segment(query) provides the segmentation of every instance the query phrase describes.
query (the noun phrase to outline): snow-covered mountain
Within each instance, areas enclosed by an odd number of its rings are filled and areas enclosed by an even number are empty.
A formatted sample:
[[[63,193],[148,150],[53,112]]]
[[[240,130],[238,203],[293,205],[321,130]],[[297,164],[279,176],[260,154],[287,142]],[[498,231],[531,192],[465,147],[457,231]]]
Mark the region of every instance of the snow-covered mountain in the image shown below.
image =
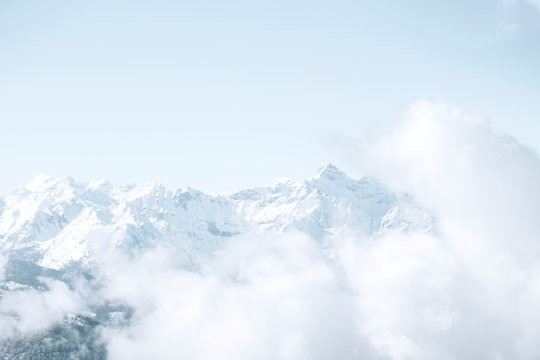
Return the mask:
[[[169,190],[157,182],[115,186],[106,181],[89,183],[77,181],[69,177],[57,178],[39,175],[32,182],[0,199],[0,246],[3,253],[47,269],[60,270],[76,265],[88,267],[91,263],[93,243],[102,242],[129,252],[142,251],[158,244],[174,247],[195,263],[198,256],[216,251],[228,238],[250,232],[261,234],[301,231],[320,241],[326,237],[338,234],[345,229],[354,229],[360,233],[375,234],[393,230],[402,231],[413,229],[430,232],[434,222],[429,214],[416,206],[407,195],[394,193],[372,178],[352,179],[331,164],[326,164],[315,176],[302,181],[283,181],[271,186],[230,193],[208,194],[189,188]]]
[[[220,260],[220,254],[227,251],[227,243],[239,236],[249,235],[239,241],[272,241],[274,235],[290,232],[302,232],[320,244],[323,255],[332,254],[331,241],[343,234],[374,239],[390,231],[410,231],[433,232],[433,217],[417,206],[408,195],[394,193],[372,178],[352,179],[331,164],[327,164],[314,176],[302,181],[282,181],[271,186],[220,194],[208,194],[189,188],[170,190],[157,183],[114,186],[106,181],[81,182],[68,177],[55,179],[41,174],[27,185],[0,199],[0,330],[10,334],[0,338],[0,358],[68,359],[77,358],[99,359],[107,358],[107,342],[103,330],[126,329],[139,322],[146,311],[133,304],[132,295],[115,296],[116,287],[108,282],[118,277],[114,261],[122,257],[120,271],[129,275],[118,284],[137,282],[138,261],[163,250],[174,260],[174,271],[203,276],[205,260]],[[170,274],[171,269],[167,267],[166,273],[154,273],[152,280]],[[154,262],[141,271],[153,271]],[[159,299],[161,288],[151,295]],[[177,288],[166,281],[164,287]],[[38,319],[48,319],[43,326]]]

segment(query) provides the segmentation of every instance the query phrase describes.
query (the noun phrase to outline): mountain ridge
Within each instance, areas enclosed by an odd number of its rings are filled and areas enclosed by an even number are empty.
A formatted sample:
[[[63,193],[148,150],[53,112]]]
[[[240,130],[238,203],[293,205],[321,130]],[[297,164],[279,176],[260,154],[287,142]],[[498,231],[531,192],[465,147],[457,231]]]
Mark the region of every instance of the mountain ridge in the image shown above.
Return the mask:
[[[319,241],[339,233],[346,228],[354,228],[369,235],[389,231],[433,231],[433,218],[417,206],[404,194],[396,194],[372,178],[353,179],[328,162],[312,177],[299,181],[287,180],[268,186],[225,193],[209,194],[190,188],[171,190],[156,182],[122,185],[114,185],[105,180],[90,182],[78,181],[70,177],[54,178],[41,173],[28,184],[0,198],[0,248],[11,256],[35,259],[38,265],[48,269],[61,270],[75,264],[88,265],[91,261],[91,242],[97,232],[108,238],[110,245],[130,251],[162,244],[176,248],[194,262],[200,255],[214,253],[229,238],[255,230],[258,234],[300,231]]]

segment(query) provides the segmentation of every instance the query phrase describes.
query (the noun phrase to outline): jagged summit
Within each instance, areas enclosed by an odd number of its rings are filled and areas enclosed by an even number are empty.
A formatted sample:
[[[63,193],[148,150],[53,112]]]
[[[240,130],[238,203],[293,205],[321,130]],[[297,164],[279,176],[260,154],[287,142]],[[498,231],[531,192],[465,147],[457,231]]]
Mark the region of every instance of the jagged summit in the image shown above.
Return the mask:
[[[329,162],[319,169],[315,178],[324,178],[330,180],[334,180],[340,178],[348,178],[348,176],[342,171],[332,164],[332,163]]]
[[[52,185],[53,184],[59,180],[57,179],[56,179],[46,174],[42,173],[40,173],[31,180],[26,186],[27,189],[31,191],[35,191]]]
[[[153,181],[148,181],[137,183],[126,184],[115,186],[105,179],[90,182],[77,180],[69,176],[61,177],[53,177],[44,173],[40,173],[29,182],[24,188],[30,191],[46,191],[52,187],[60,185],[68,187],[81,187],[90,190],[110,191],[118,188],[127,189],[135,193],[143,194],[164,189],[164,187],[161,183]],[[322,179],[331,181],[342,180],[353,180],[344,172],[328,161],[325,165],[318,169],[316,175],[305,180],[316,179]],[[281,177],[274,185],[291,184],[296,182],[288,177]],[[184,191],[188,190],[195,191],[199,191],[191,188],[187,187],[178,189],[175,191]],[[242,192],[240,191],[232,192],[228,191],[219,194],[225,195],[228,194]]]

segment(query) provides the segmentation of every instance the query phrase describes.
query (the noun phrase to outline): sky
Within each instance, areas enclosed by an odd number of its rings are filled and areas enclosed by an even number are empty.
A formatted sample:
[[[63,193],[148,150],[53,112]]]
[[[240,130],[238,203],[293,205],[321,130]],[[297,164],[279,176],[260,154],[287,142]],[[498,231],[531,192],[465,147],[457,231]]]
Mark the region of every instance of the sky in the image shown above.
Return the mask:
[[[161,1],[98,1],[0,1],[0,160],[2,164],[1,195],[43,173],[86,180],[106,178],[116,184],[152,180],[173,188],[188,186],[211,192],[226,191],[270,184],[281,177],[306,178],[328,161],[357,177],[362,172],[353,157],[343,158],[337,150],[340,137],[366,140],[387,133],[417,99],[440,100],[486,117],[495,133],[512,135],[533,149],[540,149],[540,4],[537,0],[419,1]]]

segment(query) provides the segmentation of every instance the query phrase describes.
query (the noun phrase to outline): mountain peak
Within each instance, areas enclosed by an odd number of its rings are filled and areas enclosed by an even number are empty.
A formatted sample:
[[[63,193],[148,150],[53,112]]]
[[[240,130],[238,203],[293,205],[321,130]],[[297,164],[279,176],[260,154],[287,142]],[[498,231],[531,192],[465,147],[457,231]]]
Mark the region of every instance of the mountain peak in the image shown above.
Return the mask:
[[[25,187],[31,191],[35,191],[41,188],[45,185],[49,183],[55,179],[46,174],[42,173],[40,173],[29,182]]]
[[[315,178],[322,178],[330,180],[334,180],[338,178],[347,177],[347,175],[331,163],[327,163],[322,167],[320,168]]]

